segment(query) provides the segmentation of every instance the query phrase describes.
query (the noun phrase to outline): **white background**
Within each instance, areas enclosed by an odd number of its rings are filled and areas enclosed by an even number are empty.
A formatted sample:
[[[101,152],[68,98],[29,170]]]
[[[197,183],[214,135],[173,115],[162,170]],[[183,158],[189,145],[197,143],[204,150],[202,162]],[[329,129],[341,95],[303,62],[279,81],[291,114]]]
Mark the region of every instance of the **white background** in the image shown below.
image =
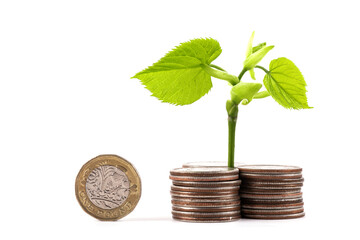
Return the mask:
[[[142,239],[152,237],[163,239],[219,239],[233,239],[249,237],[253,239],[303,239],[307,237],[341,237],[345,239],[359,239],[359,213],[359,101],[359,16],[356,1],[154,1],[13,1],[0,1],[0,158],[1,164],[0,219],[0,239],[100,239]],[[137,80],[130,77],[150,65],[179,43],[198,37],[213,37],[220,42],[223,52],[214,62],[236,76],[241,71],[247,42],[252,30],[256,31],[254,44],[265,41],[276,46],[260,64],[266,67],[273,58],[286,57],[292,60],[302,72],[308,84],[308,97],[311,110],[291,111],[284,109],[270,98],[253,101],[250,105],[241,107],[238,121],[236,145],[236,162],[297,165],[302,167],[305,180],[303,189],[306,217],[300,219],[275,221],[241,220],[229,223],[203,224],[177,222],[171,219],[169,170],[190,161],[227,161],[227,127],[225,103],[229,96],[230,87],[223,81],[214,79],[212,91],[193,105],[178,107],[159,102]],[[86,214],[77,203],[74,192],[75,178],[82,165],[95,156],[108,153],[120,155],[134,164],[142,179],[143,194],[138,206],[130,215],[116,222],[101,222]],[[264,76],[259,69],[256,73],[259,82]]]

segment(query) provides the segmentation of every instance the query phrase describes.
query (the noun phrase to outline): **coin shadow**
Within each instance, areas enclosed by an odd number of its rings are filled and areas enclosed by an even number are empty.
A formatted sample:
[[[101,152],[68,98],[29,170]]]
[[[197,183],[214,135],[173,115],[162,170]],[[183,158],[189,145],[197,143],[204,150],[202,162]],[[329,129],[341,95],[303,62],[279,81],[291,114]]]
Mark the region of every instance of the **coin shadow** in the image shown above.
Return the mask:
[[[172,219],[173,218],[165,217],[160,217],[152,218],[148,217],[150,218],[132,218],[126,219],[127,222],[131,222],[136,221],[134,222],[149,221],[155,221],[159,222],[166,221],[171,221]]]

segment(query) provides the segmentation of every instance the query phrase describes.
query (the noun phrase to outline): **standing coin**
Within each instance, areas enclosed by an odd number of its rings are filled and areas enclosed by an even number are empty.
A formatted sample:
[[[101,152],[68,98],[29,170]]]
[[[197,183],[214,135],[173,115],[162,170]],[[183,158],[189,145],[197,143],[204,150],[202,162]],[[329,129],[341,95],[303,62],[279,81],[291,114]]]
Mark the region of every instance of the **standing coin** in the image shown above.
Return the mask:
[[[136,170],[131,163],[120,157],[115,155],[101,155],[85,163],[77,175],[75,186],[75,191],[77,199],[83,210],[92,216],[98,219],[107,221],[112,220],[117,220],[127,215],[134,210],[141,196],[141,183],[140,178]]]

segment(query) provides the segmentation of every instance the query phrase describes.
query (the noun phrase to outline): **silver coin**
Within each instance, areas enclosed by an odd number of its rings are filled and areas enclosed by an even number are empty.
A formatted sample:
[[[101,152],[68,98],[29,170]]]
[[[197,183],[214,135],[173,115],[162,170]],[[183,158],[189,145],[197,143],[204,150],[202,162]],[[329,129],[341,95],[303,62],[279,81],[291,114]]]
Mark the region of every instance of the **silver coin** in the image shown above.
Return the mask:
[[[290,214],[274,215],[270,215],[246,214],[242,214],[242,217],[256,219],[270,219],[274,220],[287,219],[300,218],[305,216],[305,212],[301,212],[303,213]]]
[[[241,202],[245,204],[267,204],[271,205],[288,204],[297,203],[301,203],[303,202],[303,198],[301,197],[297,198],[291,198],[273,199],[257,199],[245,198],[241,198]]]
[[[173,205],[172,208],[173,210],[187,212],[219,212],[236,211],[240,211],[241,209],[240,203],[235,205],[229,206],[223,206],[207,207],[209,206],[201,207],[193,207],[177,205]]]
[[[254,165],[243,165],[239,167],[240,172],[243,173],[247,172],[248,173],[262,173],[271,174],[294,173],[298,173],[302,172],[302,168],[296,166],[278,165],[261,164],[258,164]]]
[[[282,194],[295,193],[299,193],[301,192],[301,188],[291,189],[265,189],[241,188],[240,193],[258,194],[270,194],[268,195],[275,194]]]
[[[214,187],[210,188],[208,187],[188,187],[172,185],[171,188],[172,191],[192,192],[201,193],[214,193],[214,192],[219,194],[223,193],[238,192],[238,191],[240,188],[240,186],[219,187]]]
[[[270,185],[245,185],[240,189],[244,188],[247,189],[251,189],[255,191],[285,191],[290,190],[288,191],[295,190],[301,190],[301,186],[297,185],[285,185],[287,186],[279,185],[274,185],[276,186]]]
[[[172,200],[176,201],[191,202],[206,202],[210,203],[215,202],[224,202],[235,201],[240,200],[240,196],[239,195],[235,195],[235,196],[224,197],[216,198],[203,198],[189,197],[185,196],[187,197],[172,196]]]
[[[305,212],[303,207],[298,207],[300,208],[282,209],[250,209],[242,208],[242,214],[246,214],[263,215],[276,215],[293,214]]]
[[[288,179],[273,179],[269,178],[269,179],[262,180],[252,179],[246,179],[244,180],[244,184],[268,184],[272,185],[281,184],[293,184],[302,183],[304,182],[304,178]]]
[[[234,217],[234,216],[227,217],[209,218],[205,218],[191,217],[187,217],[173,216],[174,221],[175,220],[187,222],[196,222],[209,223],[222,222],[226,222],[235,221],[241,218],[240,214],[239,216]]]
[[[205,177],[222,176],[233,175],[237,175],[239,172],[238,168],[218,167],[206,168],[208,167],[201,167],[197,168],[193,167],[195,168],[177,168],[173,169],[170,171],[170,175],[175,176],[184,176],[197,177],[201,176]]]
[[[218,176],[205,177],[201,177],[183,176],[178,176],[170,175],[170,179],[172,180],[179,181],[184,181],[203,182],[210,182],[225,181],[236,180],[240,177],[239,176],[238,174],[234,175]]]
[[[298,203],[278,204],[242,204],[242,209],[250,209],[267,210],[274,210],[289,209],[303,207],[304,205],[303,201]]]
[[[240,210],[236,211],[218,212],[195,212],[177,211],[173,210],[172,213],[173,216],[177,216],[181,217],[181,216],[185,217],[189,217],[206,218],[214,218],[223,217],[236,216],[240,216]]]
[[[302,179],[302,175],[301,173],[287,174],[271,174],[253,173],[240,173],[240,178],[243,179],[254,179],[258,181],[261,180],[280,180],[285,179],[291,180],[289,179],[294,179],[299,180],[297,179]]]
[[[233,193],[229,193],[225,194],[226,193],[216,194],[201,193],[191,192],[182,192],[172,191],[170,192],[172,197],[183,197],[200,198],[232,198],[240,195],[239,194],[238,192]]]
[[[224,161],[225,162],[219,161],[205,161],[201,162],[190,162],[183,164],[183,168],[192,168],[197,167],[195,168],[202,167],[227,167],[228,165],[228,163]],[[235,168],[239,167],[245,164],[243,163],[235,162],[234,165]]]
[[[229,206],[240,205],[241,202],[240,199],[227,200],[217,201],[185,201],[182,199],[176,198],[172,198],[171,203],[174,205],[180,206],[195,207],[204,207],[215,208],[221,206]]]
[[[252,199],[288,199],[288,198],[290,199],[302,197],[302,192],[298,192],[300,193],[295,193],[277,194],[254,194],[244,193],[240,193],[240,197],[243,199],[243,198]]]
[[[211,182],[201,182],[183,181],[179,181],[173,180],[172,182],[174,186],[192,187],[210,188],[217,187],[225,187],[236,186],[240,186],[241,182],[241,180],[231,180],[227,181]]]

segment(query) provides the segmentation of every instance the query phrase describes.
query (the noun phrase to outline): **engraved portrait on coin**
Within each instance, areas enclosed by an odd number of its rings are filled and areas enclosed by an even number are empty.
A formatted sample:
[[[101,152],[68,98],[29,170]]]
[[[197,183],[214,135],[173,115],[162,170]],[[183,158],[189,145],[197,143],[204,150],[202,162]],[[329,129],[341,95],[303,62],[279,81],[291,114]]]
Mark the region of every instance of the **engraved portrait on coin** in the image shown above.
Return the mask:
[[[118,168],[113,166],[105,165],[94,169],[90,174],[87,179],[86,184],[86,191],[89,198],[92,203],[98,207],[105,209],[112,209],[120,206],[127,198],[130,192],[130,184],[128,178],[125,173]]]

